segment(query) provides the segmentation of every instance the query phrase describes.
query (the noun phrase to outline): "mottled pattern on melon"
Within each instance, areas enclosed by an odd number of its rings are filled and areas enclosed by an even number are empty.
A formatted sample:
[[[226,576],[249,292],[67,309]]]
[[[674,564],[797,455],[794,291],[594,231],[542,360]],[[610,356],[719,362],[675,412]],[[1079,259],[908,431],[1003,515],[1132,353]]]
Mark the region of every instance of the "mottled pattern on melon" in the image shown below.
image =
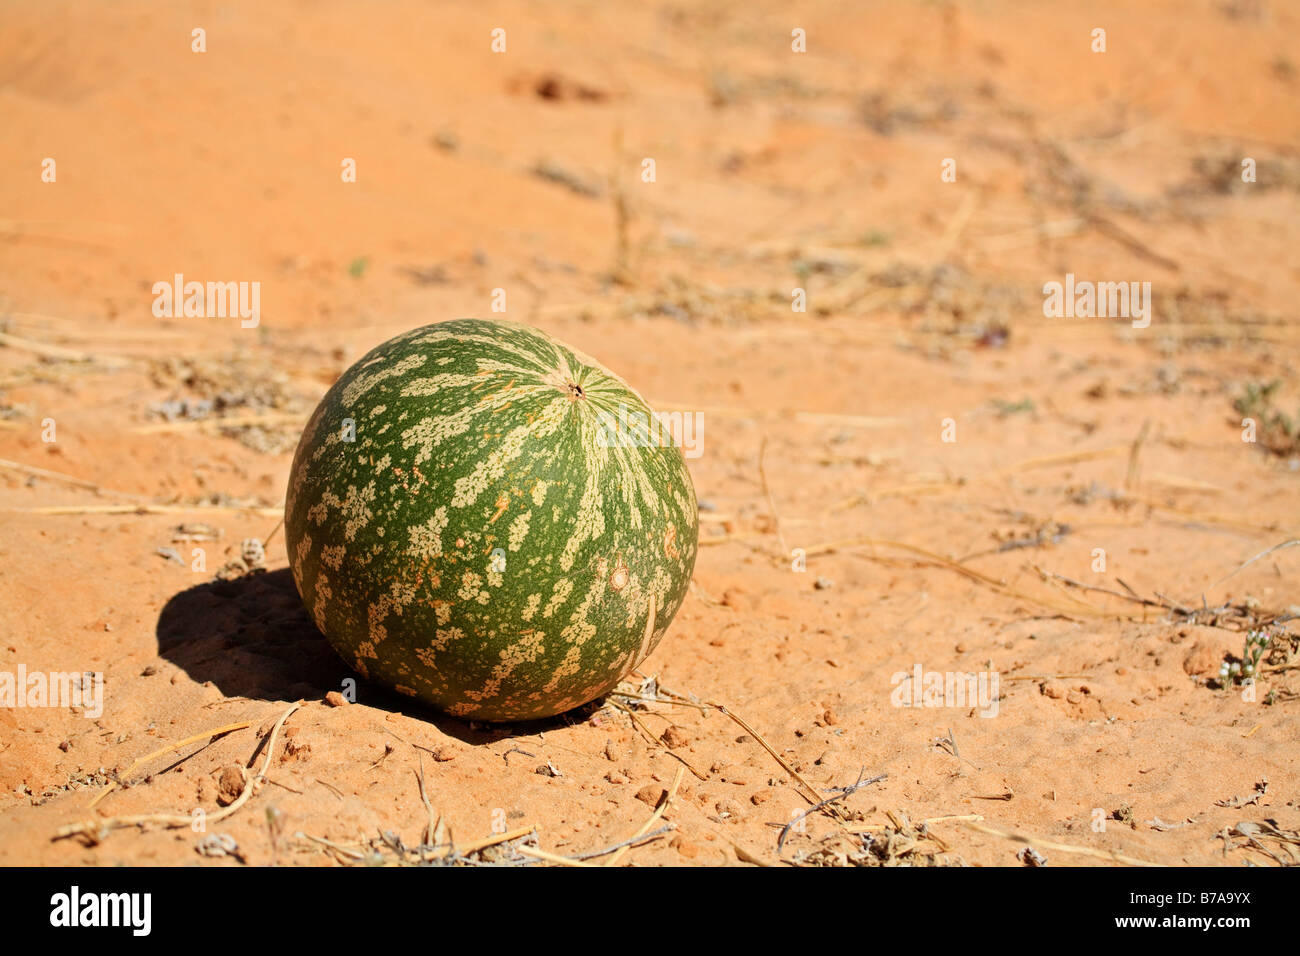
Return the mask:
[[[667,442],[652,446],[643,430],[635,443],[602,443],[600,410],[651,413],[643,399],[616,376],[537,330],[497,321],[457,320],[415,329],[376,348],[348,370],[328,392],[305,429],[294,460],[286,504],[286,538],[294,577],[306,607],[336,650],[363,675],[459,716],[484,720],[519,720],[554,715],[604,694],[655,648],[685,597],[697,551],[697,504],[681,450]],[[355,441],[345,441],[347,420],[353,422]]]

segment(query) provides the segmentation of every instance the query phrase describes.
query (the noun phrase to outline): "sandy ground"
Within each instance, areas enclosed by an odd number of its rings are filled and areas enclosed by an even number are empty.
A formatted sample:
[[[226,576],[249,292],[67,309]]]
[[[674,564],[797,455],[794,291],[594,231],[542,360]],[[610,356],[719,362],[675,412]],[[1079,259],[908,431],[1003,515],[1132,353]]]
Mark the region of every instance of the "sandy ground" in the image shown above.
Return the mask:
[[[1295,304],[1300,287],[1300,14],[1283,2],[1018,3],[674,3],[119,3],[0,5],[0,594],[0,670],[102,672],[103,714],[67,707],[0,709],[0,864],[338,864],[419,844],[430,821],[416,777],[462,853],[495,834],[535,827],[537,837],[464,855],[472,861],[532,860],[521,846],[572,857],[629,839],[672,797],[620,864],[947,863],[1021,866],[1019,832],[1053,865],[1133,861],[1236,866],[1296,861],[1298,720],[1299,548],[1256,554],[1300,535],[1300,449],[1280,414],[1297,414]],[[324,702],[350,675],[301,610],[276,524],[297,433],[329,382],[372,345],[419,323],[491,313],[494,289],[506,290],[506,317],[537,325],[602,360],[660,407],[704,414],[704,454],[689,463],[704,511],[693,593],[642,673],[644,696],[675,694],[699,705],[614,699],[540,726],[482,727],[444,718],[363,683],[347,707]],[[1065,278],[1152,283],[1152,321],[1044,317],[1042,285]],[[229,317],[155,318],[153,283],[186,279],[260,282],[260,325]],[[998,676],[997,706],[895,706],[916,669]],[[107,827],[109,817],[220,811],[271,750],[267,781],[237,810],[205,827]],[[1280,619],[1255,693],[1216,684],[1221,662],[1241,657],[1246,630]],[[1237,398],[1276,379],[1283,383],[1250,409],[1260,440],[1245,443]],[[885,774],[777,837],[811,799]],[[250,537],[266,540],[265,571],[222,570]],[[239,857],[200,856],[203,839],[233,838]],[[90,834],[54,839],[60,827],[94,819]],[[272,742],[273,723],[303,700]]]

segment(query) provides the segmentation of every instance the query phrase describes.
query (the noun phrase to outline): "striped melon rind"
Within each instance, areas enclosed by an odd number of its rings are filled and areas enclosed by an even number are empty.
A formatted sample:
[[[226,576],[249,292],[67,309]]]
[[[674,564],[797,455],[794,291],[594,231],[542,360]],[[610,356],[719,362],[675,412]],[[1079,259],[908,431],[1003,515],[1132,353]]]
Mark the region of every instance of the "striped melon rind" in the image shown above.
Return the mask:
[[[554,715],[599,697],[654,650],[685,597],[697,551],[697,503],[683,455],[668,439],[657,445],[634,413],[652,414],[644,399],[612,373],[536,329],[497,321],[466,319],[420,327],[380,345],[349,369],[328,391],[306,427],[292,467],[284,520],[291,567],[305,606],[337,652],[363,675],[460,717],[491,721],[530,719]],[[610,416],[619,417],[621,403],[636,430],[632,441],[601,441]]]

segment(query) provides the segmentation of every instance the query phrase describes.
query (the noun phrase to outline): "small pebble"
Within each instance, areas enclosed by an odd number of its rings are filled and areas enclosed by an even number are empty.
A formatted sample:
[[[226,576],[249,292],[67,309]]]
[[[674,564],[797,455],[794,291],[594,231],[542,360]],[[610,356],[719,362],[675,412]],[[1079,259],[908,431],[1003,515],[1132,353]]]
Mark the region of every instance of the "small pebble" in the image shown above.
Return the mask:
[[[691,739],[684,729],[676,725],[671,725],[665,730],[660,739],[669,749],[675,749],[689,745],[691,741]]]
[[[662,786],[648,785],[638,790],[634,797],[652,807],[657,805],[660,799],[666,792]]]
[[[217,801],[219,805],[226,806],[233,802],[242,792],[246,779],[244,769],[235,763],[222,768],[218,781],[218,791]]]

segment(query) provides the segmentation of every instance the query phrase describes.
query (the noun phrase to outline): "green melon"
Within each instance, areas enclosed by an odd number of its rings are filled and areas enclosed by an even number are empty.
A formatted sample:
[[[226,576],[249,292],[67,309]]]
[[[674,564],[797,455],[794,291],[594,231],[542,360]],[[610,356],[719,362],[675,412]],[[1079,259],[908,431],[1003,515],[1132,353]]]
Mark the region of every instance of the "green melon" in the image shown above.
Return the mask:
[[[382,344],[351,367],[328,391],[304,431],[292,467],[285,511],[286,540],[294,578],[307,610],[338,653],[362,675],[460,717],[488,721],[532,719],[561,713],[606,693],[656,647],[684,599],[695,562],[698,536],[696,498],[682,452],[652,421],[648,404],[616,375],[536,329],[506,322],[466,319],[420,327]]]

